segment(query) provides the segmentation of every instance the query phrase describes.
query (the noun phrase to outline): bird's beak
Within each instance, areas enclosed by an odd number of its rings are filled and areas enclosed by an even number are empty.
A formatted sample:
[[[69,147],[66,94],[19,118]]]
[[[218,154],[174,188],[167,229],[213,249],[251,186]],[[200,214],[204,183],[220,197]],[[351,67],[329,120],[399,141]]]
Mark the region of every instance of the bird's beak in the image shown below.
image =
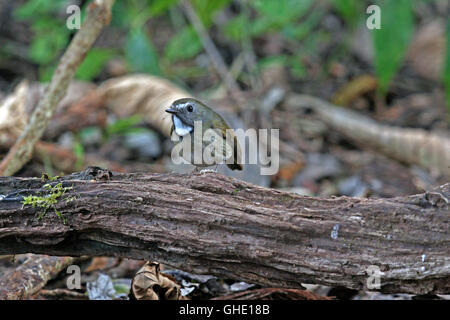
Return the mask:
[[[171,108],[167,109],[165,111],[172,114],[176,114],[179,112],[175,109]]]

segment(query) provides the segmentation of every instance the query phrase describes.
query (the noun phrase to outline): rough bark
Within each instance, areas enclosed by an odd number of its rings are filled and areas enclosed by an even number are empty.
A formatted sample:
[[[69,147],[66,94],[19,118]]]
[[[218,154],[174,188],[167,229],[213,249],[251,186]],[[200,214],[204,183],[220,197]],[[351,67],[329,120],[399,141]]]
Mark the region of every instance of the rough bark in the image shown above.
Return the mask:
[[[306,197],[256,186],[215,173],[175,174],[114,174],[94,168],[50,182],[35,178],[0,177],[0,247],[0,254],[33,252],[54,255],[96,255],[115,256],[156,261],[193,273],[203,273],[238,279],[267,286],[301,288],[301,283],[315,283],[359,289],[365,289],[369,277],[367,268],[373,264],[381,270],[381,292],[404,292],[417,294],[450,292],[450,254],[449,213],[450,183],[433,192],[389,199],[327,198]],[[22,196],[39,193],[45,195],[44,183],[57,184],[73,188],[64,196],[76,196],[72,201],[60,201],[55,205],[67,220],[66,225],[50,209],[44,218],[37,220],[41,209],[28,206],[22,207]]]

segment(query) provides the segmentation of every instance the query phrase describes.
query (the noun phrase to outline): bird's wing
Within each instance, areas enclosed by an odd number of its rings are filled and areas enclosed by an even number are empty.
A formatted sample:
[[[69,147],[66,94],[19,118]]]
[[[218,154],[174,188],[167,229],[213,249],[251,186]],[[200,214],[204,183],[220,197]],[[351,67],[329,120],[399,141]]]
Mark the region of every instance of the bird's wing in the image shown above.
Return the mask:
[[[228,128],[228,130],[221,130],[223,137],[227,142],[229,141],[233,141],[233,155],[234,163],[230,163],[226,165],[233,170],[238,169],[236,170],[241,170],[243,169],[242,164],[242,152],[236,136],[234,133],[234,130]]]

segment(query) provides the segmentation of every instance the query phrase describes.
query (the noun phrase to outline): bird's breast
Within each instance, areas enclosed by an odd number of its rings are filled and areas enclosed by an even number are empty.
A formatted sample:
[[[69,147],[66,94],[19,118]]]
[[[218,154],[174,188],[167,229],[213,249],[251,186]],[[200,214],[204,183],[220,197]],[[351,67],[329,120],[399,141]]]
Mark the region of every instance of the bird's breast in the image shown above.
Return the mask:
[[[174,129],[177,135],[182,136],[184,136],[192,132],[193,131],[193,127],[185,124],[182,122],[180,118],[179,118],[175,115],[173,115],[173,119]]]

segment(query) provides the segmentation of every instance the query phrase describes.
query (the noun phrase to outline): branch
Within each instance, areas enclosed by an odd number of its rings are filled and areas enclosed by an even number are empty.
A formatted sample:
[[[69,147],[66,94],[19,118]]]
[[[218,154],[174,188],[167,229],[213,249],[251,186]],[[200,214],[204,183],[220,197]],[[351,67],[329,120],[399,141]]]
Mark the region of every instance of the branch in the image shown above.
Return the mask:
[[[181,5],[188,18],[194,29],[198,35],[201,40],[207,54],[210,59],[212,64],[221,78],[230,94],[235,99],[238,104],[245,103],[244,98],[241,90],[231,74],[228,70],[226,65],[220,53],[213,42],[203,24],[189,0],[181,0]]]
[[[0,300],[14,300],[25,299],[36,293],[46,285],[48,281],[55,277],[63,270],[70,265],[78,262],[80,259],[69,257],[54,257],[42,255],[32,255],[16,269],[5,272],[0,277]]]
[[[59,102],[65,96],[69,84],[75,74],[76,70],[83,60],[91,46],[97,38],[104,26],[108,24],[110,20],[111,10],[114,0],[96,0],[88,6],[86,19],[82,27],[76,34],[68,48],[62,57],[60,62],[44,95],[32,115],[28,124],[14,145],[0,164],[0,175],[11,175],[17,172],[30,158],[35,144],[42,136]]]
[[[306,197],[264,188],[214,173],[185,175],[177,174],[116,174],[111,177],[110,173],[98,168],[89,168],[83,172],[50,182],[34,178],[0,177],[1,200],[0,205],[0,255],[27,252],[75,256],[114,256],[157,261],[193,273],[204,273],[268,286],[301,288],[301,283],[315,283],[359,289],[365,288],[368,279],[367,268],[373,264],[381,270],[381,292],[434,293],[450,293],[450,259],[449,210],[450,184],[445,185],[435,192],[391,199],[325,198]],[[28,206],[22,209],[22,197],[32,194],[45,195],[44,183],[58,183],[71,188],[65,196],[75,198],[71,201],[59,200],[55,207],[67,220],[66,225],[50,209],[42,220],[36,220],[42,210]]]
[[[446,136],[428,132],[422,129],[402,128],[395,127],[378,123],[374,120],[347,109],[336,106],[324,100],[307,95],[295,94],[291,94],[286,100],[285,105],[293,110],[303,107],[311,108],[329,125],[340,132],[353,141],[361,145],[375,149],[388,156],[406,163],[419,165],[430,170],[435,171],[446,177],[450,177],[450,139]]]

